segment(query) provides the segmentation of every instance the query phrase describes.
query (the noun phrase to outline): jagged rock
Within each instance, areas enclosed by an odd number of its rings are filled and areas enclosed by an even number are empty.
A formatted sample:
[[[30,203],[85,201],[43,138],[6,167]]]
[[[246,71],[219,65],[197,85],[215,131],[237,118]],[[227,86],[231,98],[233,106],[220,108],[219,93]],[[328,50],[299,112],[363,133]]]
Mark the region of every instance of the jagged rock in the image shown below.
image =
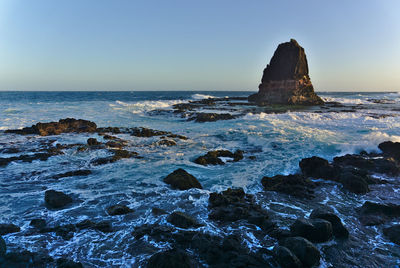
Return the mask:
[[[125,150],[121,149],[115,149],[109,151],[113,152],[113,156],[106,157],[94,159],[91,163],[94,165],[102,165],[116,162],[117,161],[124,158],[128,158],[137,157],[138,155],[138,153]]]
[[[317,178],[330,179],[334,178],[336,174],[334,167],[325,159],[315,156],[314,156],[310,158],[306,158],[302,159],[299,163],[299,166],[302,172],[305,176]]]
[[[17,226],[13,224],[0,224],[0,236],[5,235],[11,233],[19,232],[20,231],[20,227]]]
[[[348,171],[341,172],[338,179],[342,184],[344,188],[351,192],[358,194],[365,194],[369,192],[370,190],[367,182],[363,176],[354,172],[347,170]]]
[[[6,244],[3,238],[0,236],[0,258],[4,256],[6,252]]]
[[[326,220],[330,222],[332,226],[333,235],[338,238],[348,238],[349,234],[348,230],[345,228],[341,220],[338,216],[334,214],[331,208],[327,207],[322,207],[324,208],[320,208],[314,209],[310,215],[311,220],[312,219],[322,219]]]
[[[377,173],[386,174],[391,176],[400,174],[400,168],[394,159],[389,158],[375,157],[370,157],[362,155],[352,155],[348,154],[340,157],[335,157],[333,161],[333,165],[341,167],[346,166],[348,167],[351,166],[369,173]]]
[[[262,184],[265,190],[270,191],[274,191],[287,194],[299,198],[303,198],[310,199],[315,197],[313,188],[317,187],[315,183],[299,174],[295,174],[293,175],[286,175],[288,176],[281,175],[277,175],[273,177],[266,177],[262,178]]]
[[[313,242],[324,242],[330,240],[332,237],[332,226],[330,222],[322,219],[309,220],[305,219],[297,219],[290,227],[291,232],[293,236],[300,236],[305,238]]]
[[[221,193],[211,193],[209,199],[209,205],[211,209],[209,216],[210,219],[225,223],[229,223],[240,220],[248,221],[250,223],[258,226],[265,231],[271,231],[275,228],[275,224],[270,221],[269,218],[268,212],[259,205],[254,202],[254,195],[246,194],[242,188],[234,189],[229,188]]]
[[[282,247],[283,246],[287,248],[297,256],[297,257],[302,263],[304,267],[311,267],[319,263],[320,258],[321,256],[319,251],[311,242],[306,239],[302,237],[292,237],[285,239],[280,243]]]
[[[273,251],[274,257],[278,263],[282,268],[302,268],[302,264],[295,254],[292,253],[288,248],[281,246],[278,245],[274,247]]]
[[[400,224],[397,224],[390,227],[386,228],[383,229],[383,231],[384,235],[388,237],[392,242],[397,244],[400,245]]]
[[[201,185],[195,177],[184,170],[180,168],[173,172],[163,179],[164,182],[170,185],[174,189],[185,190],[193,188],[203,189]]]
[[[38,229],[40,229],[45,228],[47,223],[46,222],[44,219],[32,219],[30,223],[30,226],[34,227]]]
[[[0,158],[0,167],[3,166],[7,166],[10,162],[17,161],[27,162],[31,163],[33,161],[37,160],[41,161],[45,161],[49,158],[56,155],[63,154],[63,152],[62,151],[54,150],[55,151],[43,152],[33,154],[16,156],[7,158]]]
[[[269,64],[264,70],[262,80],[259,86],[259,92],[250,96],[249,101],[255,102],[261,104],[266,103],[264,104],[305,105],[320,105],[324,103],[321,98],[315,94],[309,75],[307,59],[303,48],[298,44],[296,40],[292,39],[288,42],[280,44],[276,50]]]
[[[79,176],[86,176],[91,174],[92,173],[91,170],[77,170],[75,171],[70,171],[63,173],[55,175],[51,178],[56,179],[58,179],[66,177]]]
[[[195,267],[188,255],[183,251],[178,249],[171,249],[169,250],[157,253],[150,257],[147,264],[147,268],[193,268]]]
[[[194,160],[195,163],[202,165],[223,165],[226,163],[219,158],[222,157],[232,158],[232,160],[228,160],[228,162],[237,162],[243,159],[243,151],[239,150],[237,150],[233,153],[227,150],[218,150],[214,151],[210,151],[205,155],[199,157]]]
[[[71,203],[73,201],[71,197],[62,192],[57,191],[53,190],[47,190],[45,193],[45,202],[47,207],[54,209],[60,209],[65,207]]]
[[[21,129],[13,130],[6,130],[5,133],[14,133],[23,135],[34,134],[43,136],[54,135],[58,135],[62,133],[67,133],[74,132],[78,133],[87,132],[91,133],[96,132],[97,128],[96,124],[90,121],[79,119],[69,118],[61,119],[57,122],[42,123],[40,122],[35,125]]]
[[[180,228],[185,228],[197,227],[201,226],[195,219],[182,212],[178,211],[172,213],[167,217],[167,221],[175,226],[179,227]]]
[[[175,141],[166,139],[164,139],[159,141],[156,143],[160,146],[175,146],[178,144]]]
[[[213,122],[221,120],[228,120],[237,118],[233,115],[228,113],[197,113],[188,120],[193,120],[196,122]]]
[[[119,205],[114,205],[109,207],[106,209],[108,214],[112,216],[118,215],[122,215],[127,214],[133,212],[133,210],[128,207],[124,205],[121,205],[117,204]]]
[[[359,218],[361,222],[365,225],[370,226],[382,224],[391,219],[400,217],[400,205],[392,204],[384,204],[374,203],[367,200],[361,207],[357,208],[359,214]]]

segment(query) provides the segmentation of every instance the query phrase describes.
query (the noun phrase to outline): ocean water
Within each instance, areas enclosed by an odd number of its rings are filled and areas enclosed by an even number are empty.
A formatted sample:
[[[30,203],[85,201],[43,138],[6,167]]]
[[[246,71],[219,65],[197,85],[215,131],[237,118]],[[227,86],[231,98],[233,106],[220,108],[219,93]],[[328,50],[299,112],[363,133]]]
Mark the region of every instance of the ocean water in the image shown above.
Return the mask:
[[[341,191],[339,185],[331,182],[320,188],[314,204],[275,193],[263,193],[260,181],[263,176],[294,173],[299,171],[298,162],[303,158],[315,155],[331,160],[336,156],[365,150],[369,152],[379,151],[377,145],[385,140],[400,141],[400,93],[345,93],[325,92],[317,93],[326,101],[336,101],[355,108],[353,112],[294,111],[283,113],[247,112],[236,119],[216,122],[195,123],[170,112],[173,104],[213,97],[246,97],[253,92],[161,92],[0,92],[0,130],[20,128],[41,122],[57,121],[62,118],[72,117],[93,121],[100,127],[144,127],[171,132],[187,136],[189,140],[177,140],[177,146],[166,147],[154,145],[160,137],[142,138],[122,134],[116,135],[129,141],[128,149],[139,153],[142,159],[125,159],[103,166],[91,166],[92,159],[108,154],[103,150],[77,153],[76,150],[66,150],[64,155],[55,156],[46,161],[35,161],[31,163],[13,162],[0,170],[0,222],[12,222],[21,227],[23,232],[4,236],[10,249],[24,249],[44,252],[54,257],[67,257],[81,262],[88,267],[121,267],[140,266],[151,254],[168,246],[151,241],[136,241],[131,234],[136,227],[146,223],[159,222],[166,225],[165,217],[156,217],[151,214],[151,208],[158,207],[170,212],[177,210],[185,211],[204,224],[203,231],[215,234],[229,233],[229,229],[220,229],[206,217],[209,192],[222,191],[229,187],[243,187],[246,192],[255,194],[259,203],[274,214],[274,221],[283,226],[289,226],[298,216],[307,216],[318,203],[332,206],[343,220],[360,249],[360,253],[354,253],[353,259],[360,259],[360,267],[394,267],[399,264],[400,249],[382,236],[379,228],[361,226],[351,211],[366,200],[400,202],[397,191],[393,186],[378,185],[367,195],[359,196]],[[116,232],[105,234],[91,230],[79,231],[69,240],[64,240],[53,233],[26,235],[29,230],[29,221],[34,218],[44,218],[50,226],[78,222],[85,219],[111,221]],[[64,134],[59,136],[39,137],[20,136],[0,132],[0,147],[12,145],[32,151],[43,140],[64,144],[84,143],[90,136],[102,141],[102,137],[95,134]],[[236,163],[228,163],[222,166],[201,166],[193,163],[193,159],[215,149],[245,150],[245,159]],[[165,185],[161,179],[178,168],[183,168],[197,178],[203,186],[204,190],[174,191]],[[44,193],[45,189],[56,189],[72,195],[76,201],[73,206],[63,210],[51,211],[44,207]],[[242,230],[244,241],[252,248],[273,246],[276,241],[268,240],[258,241],[247,227],[231,225],[231,229]],[[134,214],[112,217],[107,215],[104,208],[117,203],[125,204],[135,210]],[[57,180],[49,179],[53,175],[76,169],[91,169],[94,173],[85,177],[74,177]],[[322,256],[321,268],[332,264],[328,256]],[[1,158],[15,155],[0,153]],[[333,245],[318,245],[327,248]]]

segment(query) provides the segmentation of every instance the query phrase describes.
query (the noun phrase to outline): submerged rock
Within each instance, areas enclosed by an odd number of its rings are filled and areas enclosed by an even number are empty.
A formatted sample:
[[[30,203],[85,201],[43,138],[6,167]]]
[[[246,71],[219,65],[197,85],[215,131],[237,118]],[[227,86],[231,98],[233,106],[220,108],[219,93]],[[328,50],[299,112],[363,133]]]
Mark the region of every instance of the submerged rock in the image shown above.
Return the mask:
[[[133,210],[128,207],[124,205],[121,205],[117,204],[119,205],[114,205],[109,207],[106,209],[108,214],[112,216],[118,215],[122,215],[127,214],[133,212]]]
[[[158,140],[157,145],[162,146],[175,146],[178,144],[175,141],[166,139],[163,139],[159,141]]]
[[[301,262],[294,253],[291,252],[288,248],[281,246],[278,245],[274,247],[273,251],[274,257],[278,263],[282,268],[301,268],[303,267]]]
[[[180,228],[195,228],[201,226],[195,219],[184,213],[179,211],[177,211],[172,213],[167,217],[167,221],[175,226],[179,227]]]
[[[286,175],[288,176],[281,175],[277,175],[273,177],[266,177],[262,178],[261,182],[265,190],[270,191],[274,191],[290,195],[298,198],[302,198],[311,199],[315,197],[313,188],[317,187],[315,183],[299,174],[295,174],[293,175]]]
[[[215,151],[209,151],[206,155],[202,156],[199,157],[194,160],[195,163],[202,165],[223,165],[226,163],[220,158],[223,157],[229,158],[233,159],[226,162],[237,162],[243,159],[243,151],[239,150],[237,150],[233,153],[227,150],[217,150]]]
[[[307,59],[303,48],[298,44],[296,40],[292,39],[288,42],[280,44],[276,50],[269,64],[264,70],[261,84],[259,86],[259,92],[250,96],[249,101],[255,102],[261,104],[317,105],[320,105],[324,103],[322,99],[315,94],[309,75]]]
[[[348,238],[349,234],[348,230],[346,229],[341,220],[338,216],[334,214],[332,210],[328,207],[322,207],[324,208],[320,208],[314,209],[310,215],[311,220],[312,219],[323,219],[328,221],[332,224],[333,235],[338,238]]]
[[[390,227],[386,228],[383,229],[383,231],[384,235],[388,237],[392,242],[397,244],[400,245],[400,224],[397,224]]]
[[[194,188],[202,189],[202,186],[194,176],[184,170],[180,168],[173,172],[163,179],[164,182],[170,185],[173,189],[186,190],[193,188]]]
[[[101,144],[102,143],[96,140],[98,139],[94,138],[90,138],[87,140],[87,144],[90,146],[96,146]]]
[[[32,219],[30,223],[30,226],[34,227],[38,229],[40,229],[45,228],[47,224],[45,220],[43,219]]]
[[[312,267],[318,264],[320,260],[321,255],[319,251],[311,242],[306,239],[302,237],[292,237],[285,239],[280,243],[282,247],[283,246],[287,248],[296,255],[296,257],[300,260],[304,267]]]
[[[75,262],[67,259],[61,258],[56,261],[57,267],[58,268],[83,268],[83,265],[79,262]]]
[[[11,233],[21,232],[20,231],[20,227],[17,226],[13,224],[0,224],[0,236],[5,235]]]
[[[56,179],[58,179],[66,177],[81,176],[87,176],[91,174],[93,172],[90,170],[83,169],[85,170],[80,170],[70,171],[63,173],[55,175],[51,178]]]
[[[57,122],[42,123],[40,122],[35,125],[21,129],[13,130],[6,130],[6,133],[13,133],[20,134],[24,135],[33,134],[44,136],[53,135],[58,135],[62,133],[67,133],[74,132],[78,133],[87,132],[91,133],[96,132],[97,128],[96,124],[90,121],[79,119],[69,118],[61,119]]]
[[[147,268],[193,268],[195,267],[192,261],[189,257],[184,251],[177,249],[171,249],[169,250],[157,253],[150,257],[147,264]]]
[[[21,252],[9,252],[4,255],[0,260],[0,267],[11,267],[15,268],[24,267],[56,267],[56,264],[54,263],[54,259],[49,256],[38,253],[33,253],[25,250]]]
[[[57,191],[53,190],[47,190],[45,193],[45,203],[48,208],[56,209],[60,209],[65,207],[72,203],[72,201],[73,201],[71,197],[62,192]]]

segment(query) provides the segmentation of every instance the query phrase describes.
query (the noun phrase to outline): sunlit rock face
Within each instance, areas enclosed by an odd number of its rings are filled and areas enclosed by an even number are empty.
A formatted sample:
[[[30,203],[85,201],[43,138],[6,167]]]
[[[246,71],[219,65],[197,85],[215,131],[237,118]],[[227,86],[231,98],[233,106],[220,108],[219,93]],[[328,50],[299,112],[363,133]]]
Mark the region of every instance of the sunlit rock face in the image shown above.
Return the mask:
[[[248,101],[256,102],[259,104],[274,104],[297,105],[319,105],[324,103],[321,98],[315,94],[309,75],[307,59],[303,48],[298,44],[296,40],[292,39],[288,42],[280,44],[276,50],[270,62],[264,70],[262,80],[259,86],[259,92],[250,96]]]

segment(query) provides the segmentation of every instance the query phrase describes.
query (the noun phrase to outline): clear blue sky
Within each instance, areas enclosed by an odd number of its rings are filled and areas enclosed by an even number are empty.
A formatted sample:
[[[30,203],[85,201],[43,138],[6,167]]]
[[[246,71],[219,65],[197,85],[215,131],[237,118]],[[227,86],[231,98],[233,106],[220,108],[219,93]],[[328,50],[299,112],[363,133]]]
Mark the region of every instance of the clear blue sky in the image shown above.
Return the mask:
[[[0,90],[253,90],[257,90],[263,69],[269,61],[277,45],[294,37],[305,49],[309,63],[311,78],[317,91],[400,91],[400,0],[295,1],[237,0],[159,0],[130,1],[118,0],[0,0]]]

